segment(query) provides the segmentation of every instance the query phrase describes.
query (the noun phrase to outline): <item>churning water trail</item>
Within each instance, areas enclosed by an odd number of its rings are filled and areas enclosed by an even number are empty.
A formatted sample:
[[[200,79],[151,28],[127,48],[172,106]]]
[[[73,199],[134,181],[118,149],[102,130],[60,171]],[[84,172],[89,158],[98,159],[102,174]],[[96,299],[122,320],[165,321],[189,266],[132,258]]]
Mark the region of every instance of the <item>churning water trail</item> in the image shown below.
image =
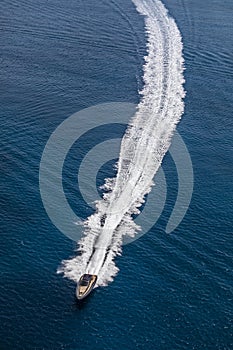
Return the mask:
[[[158,0],[133,0],[138,12],[145,16],[145,25],[147,36],[147,54],[144,67],[144,89],[140,92],[141,99],[135,115],[132,119],[122,140],[118,166],[118,172],[116,178],[106,180],[105,189],[111,191],[105,193],[103,199],[97,202],[96,213],[88,218],[85,224],[84,236],[79,242],[79,255],[72,259],[64,261],[60,271],[67,277],[77,282],[83,273],[98,274],[98,280],[97,285],[107,285],[119,271],[114,262],[114,257],[121,252],[122,241],[124,235],[135,235],[140,228],[136,226],[132,218],[132,214],[137,213],[144,200],[145,195],[149,193],[153,184],[153,178],[160,166],[163,158],[169,147],[174,130],[182,115],[184,107],[183,100],[185,93],[183,87],[184,80],[183,73],[182,41],[181,36],[174,19],[169,16],[163,4]]]

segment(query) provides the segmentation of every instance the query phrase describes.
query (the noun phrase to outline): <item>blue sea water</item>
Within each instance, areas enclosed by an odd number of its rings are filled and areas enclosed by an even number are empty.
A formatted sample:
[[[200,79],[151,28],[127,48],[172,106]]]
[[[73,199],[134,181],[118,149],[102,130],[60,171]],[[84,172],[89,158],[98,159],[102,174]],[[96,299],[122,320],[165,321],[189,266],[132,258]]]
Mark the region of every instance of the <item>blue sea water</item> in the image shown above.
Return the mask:
[[[190,349],[229,350],[233,348],[233,317],[232,306],[233,296],[232,255],[233,243],[232,228],[233,216],[231,208],[233,193],[232,181],[233,161],[232,121],[233,59],[232,50],[233,34],[232,15],[233,5],[231,0],[188,0],[163,0],[171,15],[175,18],[183,37],[184,48],[186,89],[185,112],[178,129],[186,143],[192,159],[195,179],[191,205],[182,223],[172,234],[166,234],[165,229],[176,195],[174,164],[167,154],[162,165],[168,181],[168,199],[161,217],[151,231],[135,242],[123,248],[123,255],[116,260],[121,272],[108,287],[97,289],[83,304],[77,304],[74,294],[75,284],[55,273],[62,260],[73,255],[75,244],[54,227],[44,210],[39,191],[39,166],[42,153],[48,138],[59,124],[73,113],[98,103],[117,101],[139,103],[138,91],[142,86],[143,58],[146,53],[146,41],[143,16],[139,16],[131,0],[81,0],[59,1],[31,0],[13,1],[3,0],[0,5],[1,29],[1,148],[0,152],[1,172],[0,205],[1,234],[0,239],[1,265],[0,304],[1,326],[0,349],[85,349],[163,349]],[[65,165],[64,186],[69,202],[82,218],[89,216],[92,210],[83,201],[78,191],[76,182],[78,158],[74,147]],[[112,136],[108,129],[94,133],[83,144],[83,153],[93,144]],[[98,181],[115,174],[111,166],[106,166]],[[114,131],[117,137],[125,132],[122,127]]]

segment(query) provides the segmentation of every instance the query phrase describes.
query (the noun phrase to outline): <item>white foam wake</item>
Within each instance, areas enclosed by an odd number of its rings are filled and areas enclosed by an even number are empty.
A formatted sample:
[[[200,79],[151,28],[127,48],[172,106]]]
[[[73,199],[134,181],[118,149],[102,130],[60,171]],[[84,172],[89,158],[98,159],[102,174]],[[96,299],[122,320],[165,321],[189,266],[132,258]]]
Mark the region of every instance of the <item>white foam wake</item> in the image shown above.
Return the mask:
[[[131,216],[133,213],[137,213],[144,200],[145,195],[149,192],[153,183],[153,178],[160,166],[163,158],[169,147],[171,138],[183,112],[184,83],[183,72],[182,43],[180,33],[175,22],[168,14],[163,4],[158,0],[133,0],[139,13],[145,16],[145,23],[147,35],[147,54],[144,67],[144,88],[140,93],[142,97],[135,115],[131,121],[122,140],[118,166],[117,178],[106,180],[105,188],[111,191],[104,195],[103,200],[98,201],[96,207],[96,213],[88,218],[85,224],[84,237],[79,241],[78,255],[74,258],[63,262],[63,266],[59,272],[63,272],[65,276],[77,282],[83,273],[98,274],[98,285],[105,285],[112,280],[118,271],[113,258],[121,252],[122,239],[124,235],[134,235],[138,229]]]

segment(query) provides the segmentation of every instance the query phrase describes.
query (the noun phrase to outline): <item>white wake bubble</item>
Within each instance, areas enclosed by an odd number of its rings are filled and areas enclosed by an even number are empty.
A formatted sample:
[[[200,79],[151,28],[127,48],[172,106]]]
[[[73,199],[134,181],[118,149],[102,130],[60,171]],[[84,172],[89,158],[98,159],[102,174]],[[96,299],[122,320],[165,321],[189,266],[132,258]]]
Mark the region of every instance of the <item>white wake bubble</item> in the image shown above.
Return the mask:
[[[145,195],[149,193],[153,184],[153,178],[160,166],[164,156],[170,146],[171,138],[180,119],[184,108],[183,99],[185,95],[183,87],[184,80],[183,73],[182,39],[174,19],[169,16],[163,4],[157,0],[133,0],[139,13],[145,16],[145,25],[147,36],[147,54],[144,67],[144,87],[141,93],[141,101],[138,106],[136,113],[132,119],[122,140],[119,158],[117,178],[106,180],[105,189],[111,192],[106,192],[103,199],[96,202],[96,213],[89,217],[84,225],[84,236],[78,243],[77,257],[63,261],[62,268],[57,272],[63,272],[64,276],[77,282],[83,273],[98,274],[97,286],[106,285],[112,281],[118,270],[114,262],[115,256],[121,254],[122,241],[125,235],[133,236],[140,229],[132,219],[132,214],[136,214],[144,201]]]

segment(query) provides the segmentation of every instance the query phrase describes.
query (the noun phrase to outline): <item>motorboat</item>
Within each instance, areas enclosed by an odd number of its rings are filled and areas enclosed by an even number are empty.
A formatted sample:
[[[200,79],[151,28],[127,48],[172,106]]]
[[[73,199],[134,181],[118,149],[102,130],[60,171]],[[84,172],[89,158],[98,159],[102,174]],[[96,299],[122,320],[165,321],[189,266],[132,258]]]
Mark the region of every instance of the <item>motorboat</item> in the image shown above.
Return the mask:
[[[78,300],[81,300],[88,296],[93,289],[96,283],[97,279],[97,275],[87,274],[83,274],[85,275],[82,275],[77,285],[76,292],[76,296]]]

